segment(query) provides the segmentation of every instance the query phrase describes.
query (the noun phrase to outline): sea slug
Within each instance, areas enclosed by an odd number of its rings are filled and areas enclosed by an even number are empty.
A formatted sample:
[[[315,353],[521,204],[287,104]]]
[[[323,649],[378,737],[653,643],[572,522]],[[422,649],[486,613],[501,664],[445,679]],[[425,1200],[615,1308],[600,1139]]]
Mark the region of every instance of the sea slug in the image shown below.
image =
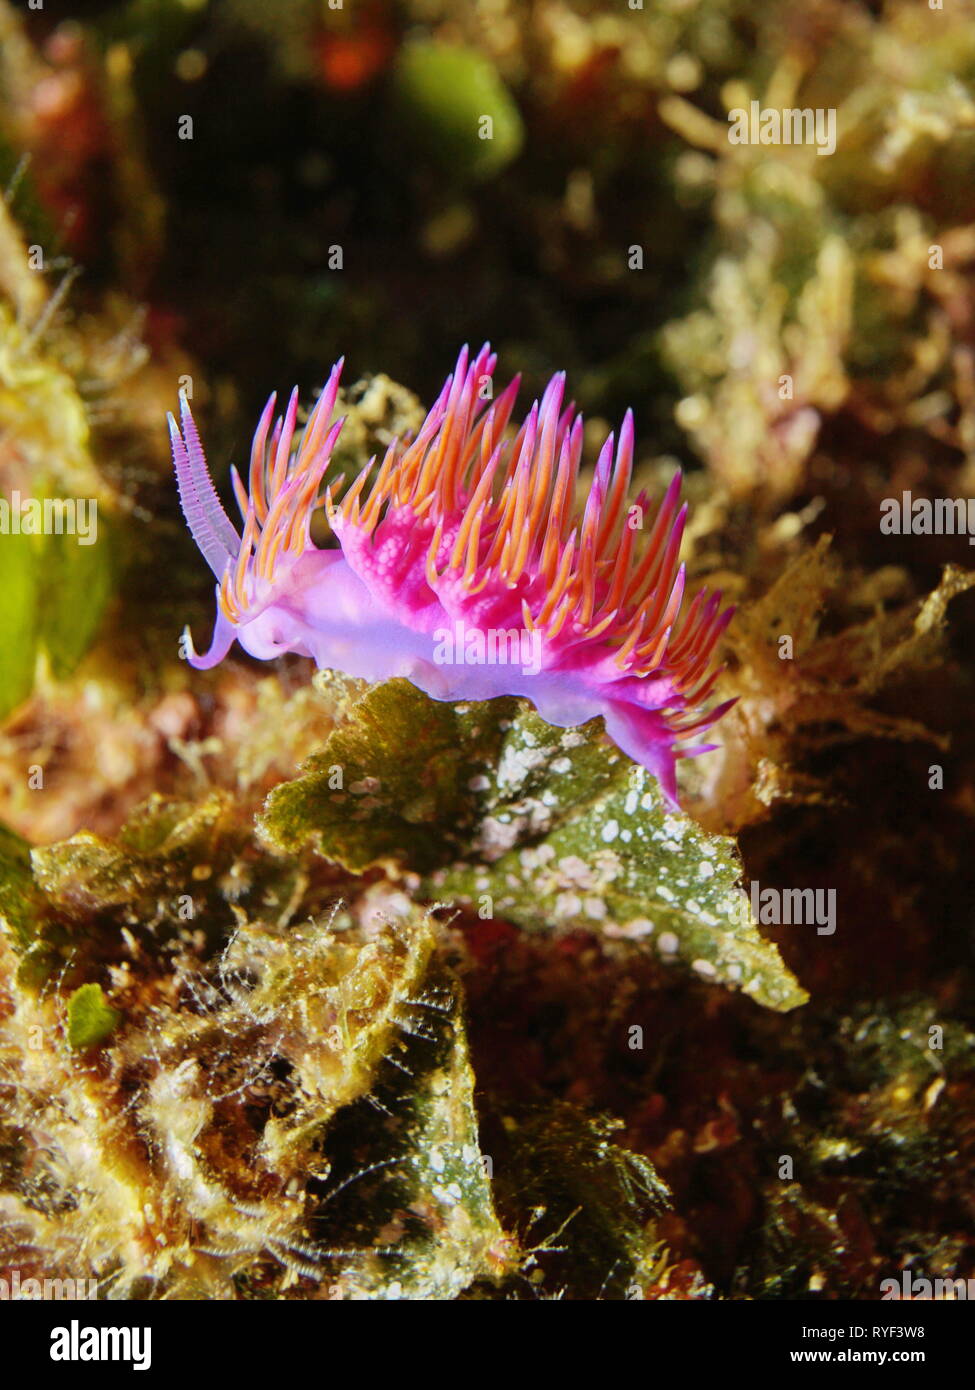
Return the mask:
[[[182,430],[169,418],[178,489],[187,524],[218,582],[216,623],[209,651],[198,656],[188,642],[188,660],[199,670],[218,664],[236,639],[250,655],[267,660],[287,651],[371,681],[403,676],[438,701],[482,700],[501,695],[526,696],[549,724],[570,728],[602,715],[607,734],[621,750],[655,774],[670,801],[676,801],[675,759],[709,748],[684,742],[711,726],[733,704],[706,705],[721,672],[713,666],[716,643],[733,612],[704,587],[685,604],[685,571],[678,559],[687,506],[679,506],[679,472],[654,509],[645,493],[627,502],[634,448],[632,413],[602,447],[581,515],[574,502],[583,444],[583,420],[572,404],[564,405],[565,375],[556,374],[515,433],[507,429],[520,382],[516,379],[493,400],[490,386],[496,359],[487,345],[471,360],[466,346],[414,439],[394,439],[377,471],[373,459],[337,500],[343,480],[321,489],[343,421],[333,422],[342,363],[336,364],[296,444],[298,391],[274,424],[275,395],[266,404],[253,440],[248,486],[231,470],[244,527],[239,535],[217,498],[189,405],[182,399]],[[310,538],[310,518],[323,505],[339,548],[319,548]]]

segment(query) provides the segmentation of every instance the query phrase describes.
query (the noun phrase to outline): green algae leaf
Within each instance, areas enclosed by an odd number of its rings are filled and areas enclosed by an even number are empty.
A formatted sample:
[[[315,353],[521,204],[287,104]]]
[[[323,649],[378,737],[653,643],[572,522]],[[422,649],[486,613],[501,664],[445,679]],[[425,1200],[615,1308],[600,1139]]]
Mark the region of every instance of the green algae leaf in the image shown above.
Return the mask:
[[[562,806],[547,834],[525,835],[532,821],[531,797],[490,814],[491,827],[481,844],[506,844],[514,830],[514,844],[493,861],[457,864],[430,876],[429,891],[443,901],[460,900],[531,929],[585,929],[656,952],[664,963],[680,962],[705,979],[739,989],[767,1007],[785,1011],[805,1002],[806,995],[784,964],[775,945],[762,937],[751,917],[748,900],[738,884],[741,868],[733,840],[708,834],[690,818],[666,805],[655,779],[645,769],[627,762],[619,778],[590,800]],[[543,804],[552,784],[535,790]]]
[[[79,545],[77,537],[69,535],[36,536],[0,534],[0,633],[4,648],[3,678],[0,682],[0,718],[28,697],[33,687],[39,648],[46,650],[53,674],[60,679],[72,673],[97,634],[113,586],[112,565],[107,544]]]
[[[34,1069],[19,1096],[45,1134],[52,1192],[72,1191],[58,1232],[112,1287],[111,1297],[267,1297],[291,1291],[299,1278],[316,1282],[323,1297],[448,1298],[509,1271],[513,1249],[495,1217],[487,1166],[480,1150],[459,984],[437,957],[435,925],[429,915],[383,884],[370,890],[367,932],[341,906],[285,927],[277,920],[246,920],[242,910],[220,954],[208,957],[190,951],[180,964],[180,986],[127,997],[124,1030],[98,984],[86,982],[67,999],[67,1039],[76,1053],[110,1040],[126,1103],[115,1112],[97,1086],[79,1088],[73,1062],[55,1049],[43,1074]],[[147,1205],[167,1215],[167,1241],[128,1262],[128,1222]],[[159,937],[146,939],[142,960],[167,962],[168,950]],[[27,1035],[34,1005],[21,997],[22,1032]],[[107,959],[118,959],[111,931],[102,930]],[[26,874],[26,852],[14,844],[20,874]]]
[[[228,796],[215,792],[198,805],[167,800],[155,794],[129,819],[114,842],[82,831],[64,841],[32,851],[35,879],[49,899],[70,915],[83,915],[131,905],[146,911],[165,893],[204,895],[217,863],[225,867],[230,858],[232,810]]]
[[[277,880],[277,900],[287,902],[299,870],[263,855],[246,867],[239,862],[246,833],[227,794],[214,792],[197,805],[153,795],[129,819],[113,840],[82,831],[62,841],[29,850],[34,899],[39,907],[39,918],[30,947],[29,974],[23,981],[41,984],[59,964],[74,974],[117,958],[121,933],[131,931],[144,940],[170,940],[191,931],[202,932],[211,945],[233,925],[233,905],[267,893],[272,880]]]
[[[7,924],[12,947],[21,959],[21,983],[41,984],[58,965],[81,977],[117,958],[121,943],[132,932],[148,951],[182,937],[213,950],[246,916],[282,926],[289,921],[309,888],[308,861],[266,852],[252,842],[250,809],[243,811],[227,792],[214,790],[195,803],[154,794],[136,808],[112,839],[83,830],[62,841],[32,848],[0,826],[0,920]],[[328,870],[318,875],[312,891],[316,909],[324,899],[334,902],[338,875]]]
[[[73,992],[68,1001],[68,1013],[67,1034],[69,1045],[76,1050],[83,1050],[100,1044],[111,1034],[123,1016],[107,1003],[100,985],[96,983],[89,983],[81,986]]]
[[[273,789],[258,824],[270,844],[289,853],[310,842],[325,856],[355,873],[390,860],[404,859],[420,873],[444,860],[445,846],[459,850],[464,841],[464,810],[470,826],[475,807],[468,785],[483,772],[503,736],[502,723],[516,708],[511,700],[463,708],[430,700],[405,680],[394,680],[372,687],[350,708],[347,718],[306,765],[300,777]]]
[[[741,866],[733,839],[708,834],[690,818],[665,804],[655,779],[601,738],[601,720],[567,731],[548,726],[526,703],[512,699],[453,705],[432,701],[403,680],[395,680],[370,688],[297,779],[276,788],[267,801],[260,828],[273,845],[290,852],[309,842],[322,854],[356,873],[377,864],[421,875],[420,891],[429,899],[465,903],[533,930],[589,930],[655,952],[663,962],[680,962],[702,977],[742,990],[767,1007],[789,1010],[806,998],[773,945],[760,935],[739,884]]]
[[[35,936],[39,914],[36,889],[30,863],[30,848],[27,842],[0,822],[0,920],[10,933],[15,947],[23,949],[29,947]]]
[[[399,1046],[388,1060],[369,1099],[337,1116],[327,1142],[334,1166],[321,1208],[321,1230],[331,1245],[352,1243],[363,1255],[345,1253],[332,1294],[353,1299],[445,1300],[457,1297],[478,1280],[497,1280],[513,1268],[515,1253],[496,1216],[487,1160],[481,1152],[473,1097],[474,1081],[462,1015],[460,985],[433,953],[421,987],[404,1005]]]
[[[56,925],[51,923],[43,896],[36,883],[31,864],[31,848],[27,842],[0,822],[0,922],[19,961],[17,969],[17,984],[29,989],[43,984],[57,958],[52,939],[57,933]]]
[[[523,141],[523,127],[518,109],[490,60],[472,48],[439,42],[417,41],[405,45],[398,58],[394,78],[394,109],[398,126],[451,176],[475,180],[489,177],[501,170],[517,156]]]
[[[518,1224],[528,1226],[536,1262],[545,1272],[547,1288],[553,1283],[573,1298],[642,1298],[646,1289],[660,1280],[668,1263],[656,1222],[671,1206],[670,1193],[649,1160],[612,1141],[620,1122],[587,1114],[571,1104],[560,1101],[506,1122],[508,1150],[496,1168],[496,1196],[503,1211],[517,1213]]]
[[[278,935],[261,922],[238,929],[223,955],[221,968],[225,976],[253,981],[244,1011],[228,1009],[221,1014],[222,1031],[233,1035],[249,1020],[260,1019],[275,1030],[278,1054],[289,1066],[294,1095],[285,1118],[269,1117],[261,1139],[262,1158],[272,1161],[276,1172],[298,1177],[314,1166],[314,1149],[336,1111],[370,1094],[384,1060],[398,1045],[398,1036],[415,997],[422,997],[435,945],[434,931],[426,914],[408,904],[408,917],[396,921],[395,931],[388,923],[368,941],[344,938],[337,906],[331,915]],[[190,1019],[184,1036],[188,1051],[193,1051],[197,1022]]]
[[[267,1296],[268,1256],[272,1256],[287,1287],[300,1274],[334,1298],[451,1298],[476,1281],[505,1272],[509,1247],[494,1212],[490,1184],[480,1150],[459,984],[437,957],[434,925],[427,914],[404,900],[400,911],[372,910],[386,921],[363,938],[340,911],[282,932],[257,921],[240,926],[220,958],[191,984],[195,1007],[155,1007],[139,1029],[130,1024],[118,1050],[119,1065],[142,1075],[147,1054],[160,1069],[139,1110],[140,1125],[172,1160],[172,1188],[202,1247],[227,1261],[221,1271],[184,1249],[180,1267],[160,1259],[160,1278],[169,1296],[225,1296],[226,1279],[234,1279],[239,1296]],[[243,1182],[251,1195],[244,1211],[233,1187]],[[268,1103],[255,1106],[251,1086],[258,1084]],[[214,1172],[213,1154],[226,1155],[222,1176]]]
[[[113,567],[99,510],[111,497],[91,460],[87,410],[76,383],[64,368],[46,356],[37,335],[26,328],[23,319],[41,314],[46,294],[40,278],[28,271],[21,293],[30,300],[30,314],[0,301],[0,432],[17,443],[4,459],[0,486],[5,517],[0,542],[0,637],[4,652],[0,693],[0,717],[25,699],[32,690],[38,650],[45,649],[54,675],[63,676],[74,669],[94,639],[113,585]],[[8,212],[0,207],[0,237],[8,257],[20,236]],[[25,247],[15,259],[27,266]]]
[[[32,537],[0,534],[0,638],[3,644],[3,674],[0,683],[0,719],[28,697],[33,687],[37,653],[38,627],[37,601],[38,581],[37,547]]]
[[[98,517],[97,540],[93,531],[92,543],[80,544],[78,536],[54,535],[46,538],[43,555],[43,590],[40,604],[39,637],[48,653],[53,674],[60,679],[71,674],[94,641],[114,585],[114,569],[111,546],[103,518]]]

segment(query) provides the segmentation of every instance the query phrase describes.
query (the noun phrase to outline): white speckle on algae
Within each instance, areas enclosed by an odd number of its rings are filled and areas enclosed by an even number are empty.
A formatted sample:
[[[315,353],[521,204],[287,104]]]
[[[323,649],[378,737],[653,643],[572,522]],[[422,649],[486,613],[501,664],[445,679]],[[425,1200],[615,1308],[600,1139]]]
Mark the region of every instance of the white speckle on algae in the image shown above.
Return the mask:
[[[623,872],[624,866],[617,853],[609,849],[597,851],[593,857],[594,879],[591,886],[598,891],[617,880]]]
[[[475,848],[490,860],[499,857],[513,847],[518,837],[520,827],[517,822],[509,824],[510,816],[494,817],[484,817],[479,828]]]
[[[496,772],[497,787],[516,787],[521,785],[530,773],[545,762],[545,751],[527,747],[519,749],[509,745],[504,750]]]
[[[557,851],[549,844],[543,843],[533,847],[527,847],[519,852],[519,861],[523,870],[527,872],[542,868],[555,857]]]
[[[616,933],[633,939],[638,939],[652,935],[655,929],[654,924],[647,918],[634,918],[627,922],[617,929]]]
[[[570,883],[575,884],[583,888],[590,888],[594,886],[594,875],[591,866],[579,856],[573,855],[568,855],[558,860],[557,867],[563,878]]]
[[[362,795],[378,791],[381,787],[381,783],[379,778],[372,776],[366,776],[360,780],[350,784],[349,789],[350,793],[357,795]]]

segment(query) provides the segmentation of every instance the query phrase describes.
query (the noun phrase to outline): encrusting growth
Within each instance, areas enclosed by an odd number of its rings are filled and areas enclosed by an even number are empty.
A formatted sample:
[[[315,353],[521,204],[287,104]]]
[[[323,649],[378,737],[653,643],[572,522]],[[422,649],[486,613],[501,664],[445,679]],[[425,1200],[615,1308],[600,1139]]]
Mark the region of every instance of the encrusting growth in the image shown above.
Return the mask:
[[[252,655],[266,660],[289,650],[370,681],[403,675],[436,700],[487,699],[501,694],[527,696],[548,723],[569,728],[603,715],[607,733],[623,751],[656,774],[670,799],[676,800],[675,758],[706,750],[679,744],[713,724],[731,704],[706,707],[720,673],[713,661],[716,643],[733,612],[704,587],[685,605],[685,570],[678,557],[687,508],[679,505],[680,473],[675,476],[645,531],[642,522],[652,508],[646,493],[627,503],[633,457],[632,413],[604,442],[581,517],[574,503],[583,445],[583,419],[564,399],[565,374],[556,374],[511,439],[508,426],[520,382],[516,377],[495,401],[488,390],[496,360],[486,344],[471,361],[466,346],[414,439],[394,439],[377,471],[374,458],[338,498],[344,480],[321,488],[343,421],[332,423],[343,362],[335,365],[296,445],[298,391],[276,421],[272,394],[253,437],[248,486],[231,470],[244,528],[239,535],[218,501],[188,404],[182,401],[182,430],[169,418],[180,500],[191,532],[217,579],[218,614],[210,650],[188,658],[200,670],[222,661],[235,639]],[[341,549],[319,549],[310,538],[311,515],[322,504]]]

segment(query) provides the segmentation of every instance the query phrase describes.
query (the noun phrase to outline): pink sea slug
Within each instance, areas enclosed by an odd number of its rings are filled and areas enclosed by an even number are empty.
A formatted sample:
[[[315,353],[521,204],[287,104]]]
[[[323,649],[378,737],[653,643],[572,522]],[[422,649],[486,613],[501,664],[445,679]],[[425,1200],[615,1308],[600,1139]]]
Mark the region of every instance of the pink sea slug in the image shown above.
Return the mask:
[[[733,702],[706,707],[721,670],[714,668],[714,648],[733,611],[703,588],[685,605],[685,572],[678,559],[687,506],[679,506],[679,472],[653,513],[645,492],[627,505],[633,453],[632,415],[604,442],[581,517],[574,502],[583,442],[583,422],[572,404],[563,407],[565,374],[555,375],[512,439],[507,431],[519,380],[491,401],[488,385],[497,360],[487,345],[470,361],[466,347],[414,439],[393,440],[377,472],[373,459],[339,499],[341,481],[319,491],[344,421],[333,423],[342,363],[336,365],[296,444],[297,391],[272,427],[275,395],[266,404],[253,440],[248,491],[231,470],[244,528],[239,535],[218,501],[189,406],[182,400],[182,430],[169,418],[180,500],[189,528],[217,579],[217,621],[208,653],[189,652],[190,665],[203,670],[220,663],[235,640],[254,657],[267,660],[288,651],[370,681],[402,676],[438,701],[480,700],[502,695],[526,696],[549,724],[570,728],[602,715],[607,733],[620,749],[655,774],[670,801],[676,801],[675,760],[714,745],[680,746],[713,724]],[[310,517],[322,504],[340,548],[320,549],[310,538]]]

